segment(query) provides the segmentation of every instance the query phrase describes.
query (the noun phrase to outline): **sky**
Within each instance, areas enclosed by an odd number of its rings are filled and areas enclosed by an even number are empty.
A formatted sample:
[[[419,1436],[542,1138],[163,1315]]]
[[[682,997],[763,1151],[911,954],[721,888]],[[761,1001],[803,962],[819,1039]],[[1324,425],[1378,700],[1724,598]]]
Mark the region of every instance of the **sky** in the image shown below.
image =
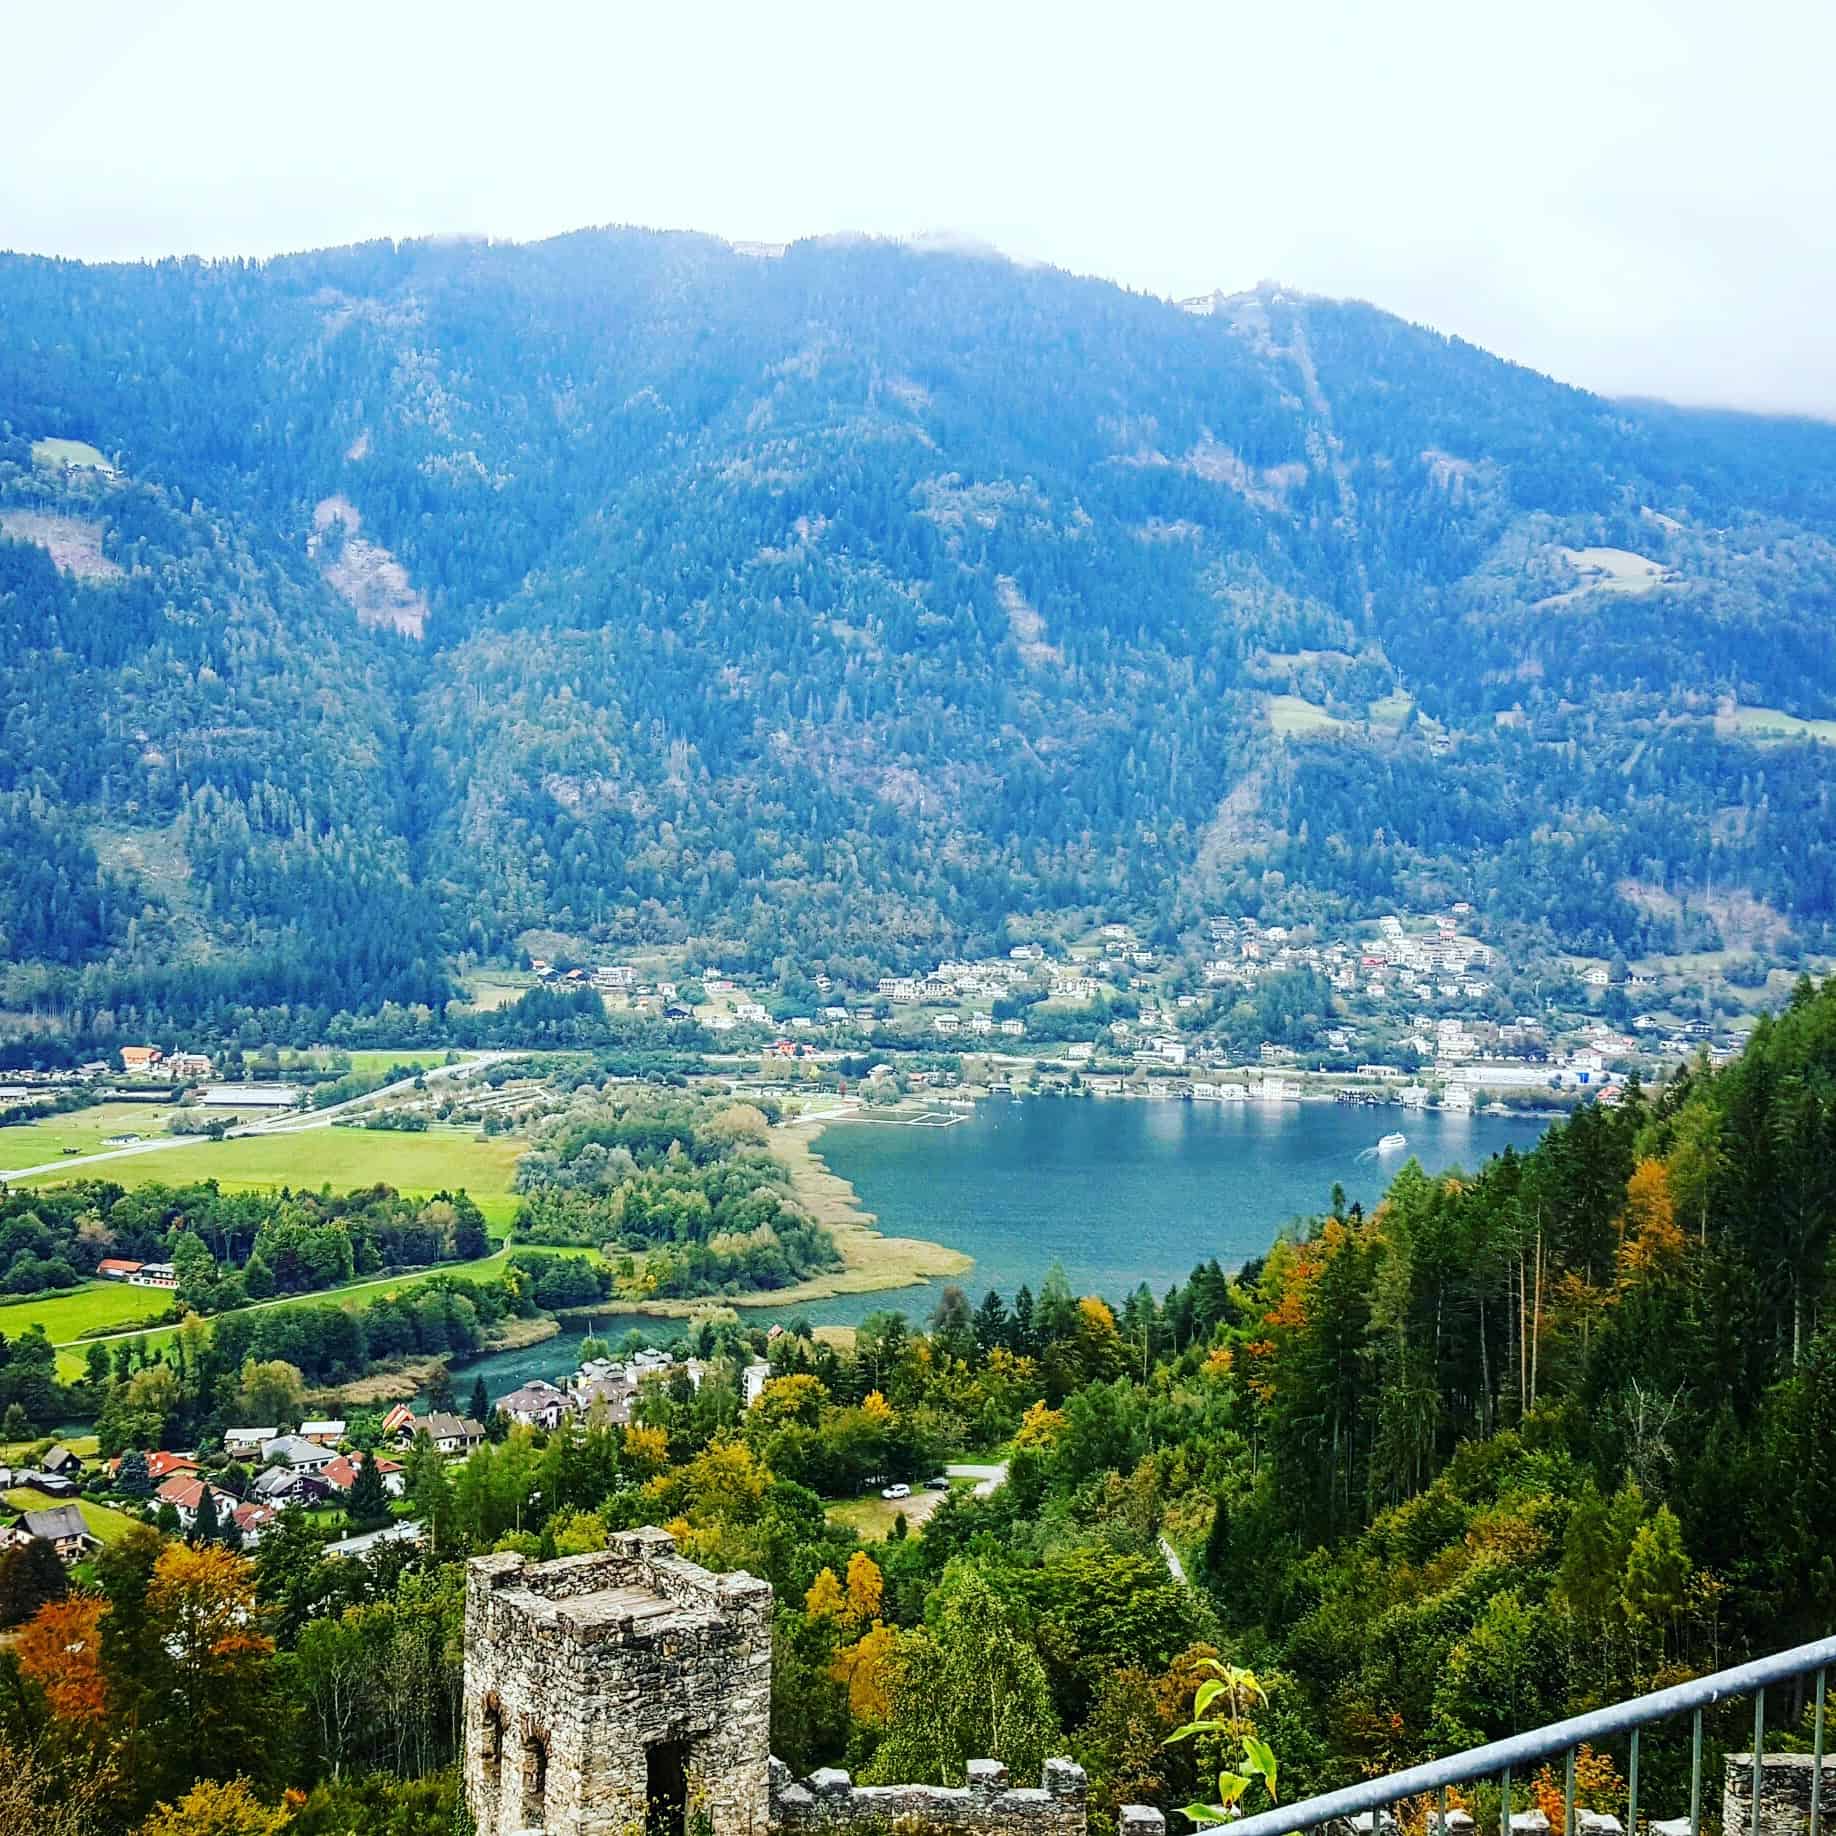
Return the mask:
[[[0,172],[0,247],[104,261],[182,253],[259,255],[378,237],[461,232],[524,240],[601,222],[692,229],[765,242],[833,232],[949,233],[1174,299],[1273,279],[1316,294],[1359,297],[1598,391],[1836,416],[1836,106],[1836,4],[1624,0],[1210,0],[1033,0],[595,4],[319,0],[311,9],[204,0],[91,0],[11,12],[8,155]]]

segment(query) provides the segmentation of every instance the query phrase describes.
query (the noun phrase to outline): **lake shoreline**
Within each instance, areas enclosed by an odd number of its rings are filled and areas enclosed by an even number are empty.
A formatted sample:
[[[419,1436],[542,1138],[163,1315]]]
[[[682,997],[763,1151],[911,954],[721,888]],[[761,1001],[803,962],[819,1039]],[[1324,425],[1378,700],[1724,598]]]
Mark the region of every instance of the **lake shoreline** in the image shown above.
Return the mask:
[[[829,1120],[853,1119],[835,1116],[772,1128],[767,1148],[788,1173],[793,1194],[827,1232],[844,1260],[841,1268],[822,1272],[786,1287],[728,1295],[614,1300],[588,1312],[634,1314],[659,1319],[686,1320],[716,1309],[778,1309],[846,1296],[890,1292],[966,1275],[974,1265],[973,1256],[928,1239],[884,1235],[850,1183],[833,1173],[816,1149],[815,1140]]]
[[[531,1318],[512,1318],[497,1326],[477,1352],[464,1357],[450,1353],[411,1358],[341,1384],[310,1392],[306,1400],[311,1408],[364,1408],[410,1400],[422,1392],[440,1369],[456,1370],[502,1353],[523,1350],[559,1336],[564,1328],[553,1314],[540,1314]]]

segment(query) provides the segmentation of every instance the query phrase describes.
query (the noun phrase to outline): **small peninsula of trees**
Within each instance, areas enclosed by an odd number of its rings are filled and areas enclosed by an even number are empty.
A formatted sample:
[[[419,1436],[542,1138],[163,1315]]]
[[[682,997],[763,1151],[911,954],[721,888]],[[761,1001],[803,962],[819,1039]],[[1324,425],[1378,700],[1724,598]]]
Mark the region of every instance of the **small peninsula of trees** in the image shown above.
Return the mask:
[[[695,1296],[779,1288],[840,1263],[833,1240],[794,1196],[786,1170],[766,1149],[767,1119],[756,1107],[646,1094],[596,1095],[580,1092],[564,1112],[544,1122],[517,1168],[516,1185],[523,1196],[511,1230],[515,1241],[549,1245],[592,1245],[623,1267],[620,1290],[631,1298]]]

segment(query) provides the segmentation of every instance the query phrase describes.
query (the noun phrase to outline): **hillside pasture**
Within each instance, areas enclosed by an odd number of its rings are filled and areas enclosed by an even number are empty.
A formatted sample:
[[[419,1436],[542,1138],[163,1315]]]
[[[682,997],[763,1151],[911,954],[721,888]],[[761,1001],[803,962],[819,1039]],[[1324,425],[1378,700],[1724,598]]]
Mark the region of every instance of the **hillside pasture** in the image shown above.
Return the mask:
[[[1800,718],[1775,708],[1735,704],[1723,708],[1715,717],[1715,729],[1718,736],[1764,743],[1806,738],[1836,744],[1836,720]]]
[[[1652,592],[1661,586],[1677,583],[1678,576],[1660,562],[1632,551],[1602,546],[1578,548],[1558,546],[1555,552],[1581,578],[1578,586],[1536,602],[1543,608],[1567,604],[1595,592],[1637,596]]]
[[[1267,715],[1271,730],[1279,737],[1306,736],[1349,731],[1349,725],[1316,704],[1294,694],[1269,695],[1267,702]]]
[[[117,1541],[135,1527],[139,1521],[119,1510],[79,1498],[75,1503],[91,1533],[105,1544]],[[20,1510],[53,1508],[63,1502],[33,1488],[21,1487],[8,1490],[5,1494],[6,1502]]]
[[[464,986],[471,1005],[481,1011],[493,1012],[513,1004],[537,982],[530,973],[507,970],[481,970],[464,977]]]
[[[77,440],[52,437],[33,441],[32,455],[35,462],[41,465],[60,468],[71,466],[103,468],[113,470],[104,454],[92,444]]]

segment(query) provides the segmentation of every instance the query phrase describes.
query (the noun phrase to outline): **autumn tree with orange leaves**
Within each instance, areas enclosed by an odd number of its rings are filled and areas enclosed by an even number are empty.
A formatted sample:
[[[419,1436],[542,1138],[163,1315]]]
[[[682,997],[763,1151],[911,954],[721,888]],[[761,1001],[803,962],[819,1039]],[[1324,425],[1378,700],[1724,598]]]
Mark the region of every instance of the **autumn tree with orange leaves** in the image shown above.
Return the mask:
[[[42,1690],[49,1708],[60,1720],[88,1729],[104,1724],[109,1712],[109,1696],[103,1666],[102,1622],[108,1610],[107,1602],[94,1595],[78,1595],[45,1604],[21,1632],[14,1648],[22,1675]]]
[[[253,1563],[220,1547],[171,1544],[159,1554],[147,1592],[147,1607],[167,1659],[162,1706],[170,1739],[183,1746],[192,1778],[220,1778],[265,1770],[271,1756],[274,1706],[271,1679],[272,1641],[258,1629]]]

